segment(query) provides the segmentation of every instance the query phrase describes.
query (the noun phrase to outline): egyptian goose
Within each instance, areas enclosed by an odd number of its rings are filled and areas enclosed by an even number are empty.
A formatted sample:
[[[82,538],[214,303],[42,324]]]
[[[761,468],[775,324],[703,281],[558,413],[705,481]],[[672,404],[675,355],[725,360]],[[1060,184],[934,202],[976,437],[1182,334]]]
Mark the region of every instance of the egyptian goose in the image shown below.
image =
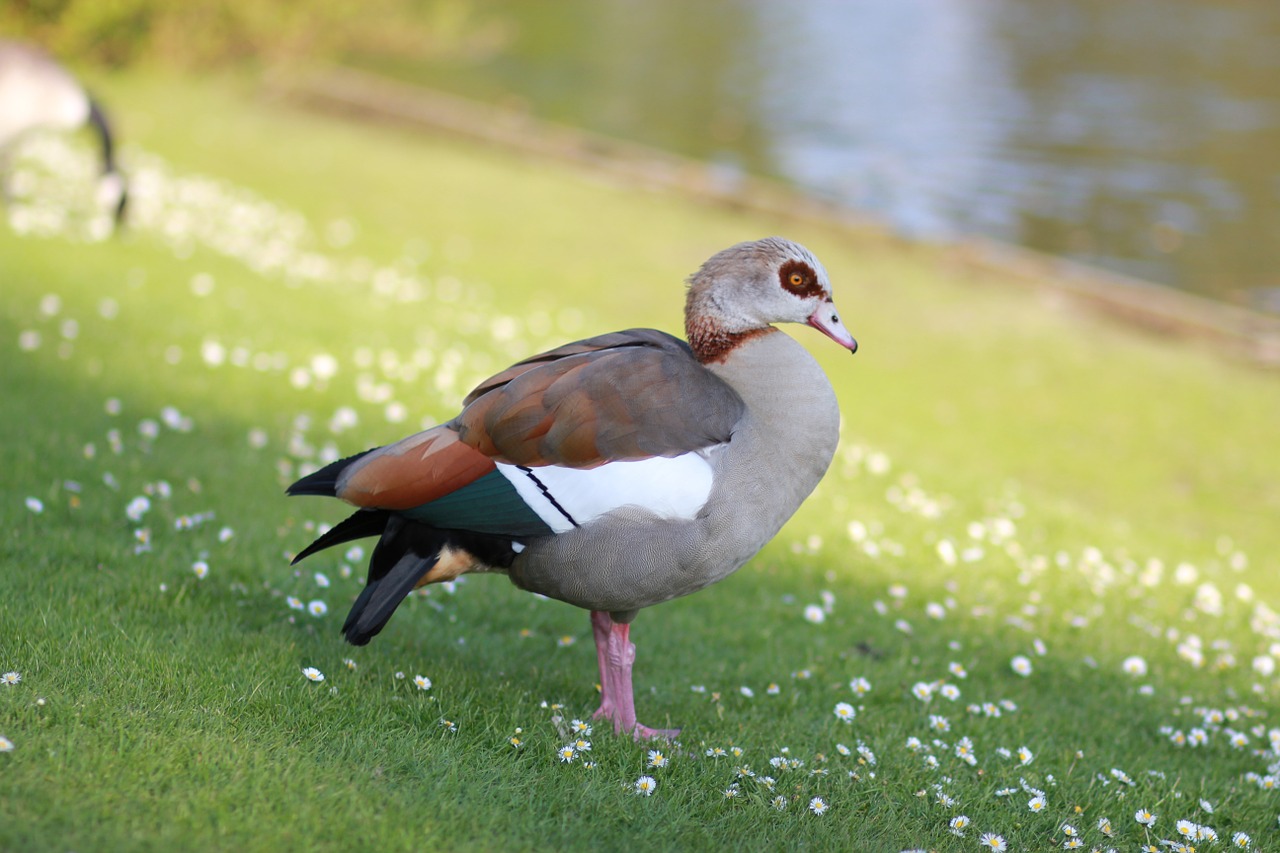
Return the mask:
[[[22,43],[0,40],[0,153],[27,132],[42,129],[75,131],[89,123],[98,134],[102,155],[102,170],[98,188],[98,202],[112,211],[118,225],[123,219],[127,203],[126,185],[115,163],[113,137],[106,116],[99,105],[77,81],[73,75],[42,51]]]
[[[505,572],[518,587],[590,610],[603,695],[595,717],[610,720],[615,730],[641,737],[674,737],[678,730],[656,730],[636,722],[629,625],[640,609],[700,590],[740,568],[772,538],[823,477],[838,443],[839,415],[836,397],[822,369],[803,347],[771,323],[806,322],[852,352],[858,346],[836,313],[826,270],[808,249],[782,238],[770,238],[733,246],[709,258],[688,281],[685,342],[658,330],[634,329],[588,338],[526,359],[478,385],[454,420],[391,444],[331,464],[289,486],[288,494],[336,496],[360,508],[294,558],[358,538],[380,535],[369,564],[368,581],[342,627],[348,641],[362,646],[381,630],[401,601],[415,588],[473,572]]]

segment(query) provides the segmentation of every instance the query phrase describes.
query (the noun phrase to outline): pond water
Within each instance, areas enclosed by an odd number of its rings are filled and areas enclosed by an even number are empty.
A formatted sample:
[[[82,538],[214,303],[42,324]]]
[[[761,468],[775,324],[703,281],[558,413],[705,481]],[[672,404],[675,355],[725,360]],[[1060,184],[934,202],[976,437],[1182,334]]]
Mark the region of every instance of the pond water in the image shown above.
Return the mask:
[[[876,216],[908,236],[941,241],[978,233],[1234,303],[1280,311],[1280,2],[1185,0],[704,0],[562,0],[556,3],[496,2],[481,3],[482,14],[503,22],[507,35],[503,48],[443,65],[379,62],[378,69],[473,97],[521,103],[537,115],[711,160],[727,169],[772,176]]]

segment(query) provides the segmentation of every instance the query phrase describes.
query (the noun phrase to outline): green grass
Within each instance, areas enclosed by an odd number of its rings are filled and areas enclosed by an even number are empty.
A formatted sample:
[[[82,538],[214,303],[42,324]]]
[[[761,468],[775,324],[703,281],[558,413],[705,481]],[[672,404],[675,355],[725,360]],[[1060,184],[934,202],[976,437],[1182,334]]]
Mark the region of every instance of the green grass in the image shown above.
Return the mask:
[[[0,731],[15,747],[0,756],[0,849],[760,849],[977,850],[980,832],[999,832],[1015,850],[1058,848],[1069,819],[1092,845],[1128,850],[1174,834],[1179,817],[1252,836],[1255,849],[1276,849],[1280,795],[1251,781],[1268,773],[1277,684],[1250,667],[1276,641],[1280,578],[1280,400],[1274,376],[1182,343],[1145,335],[950,265],[945,252],[738,213],[613,185],[590,172],[384,128],[360,127],[255,99],[241,80],[171,81],[143,74],[103,80],[101,92],[116,108],[135,175],[158,155],[153,187],[189,189],[170,203],[137,199],[145,221],[121,239],[97,243],[0,231],[0,418],[5,476],[0,480],[0,670],[21,672],[19,684],[0,687]],[[370,647],[345,647],[337,630],[364,566],[335,553],[290,569],[287,558],[343,513],[337,503],[283,498],[282,487],[323,452],[352,453],[450,415],[471,383],[523,355],[573,337],[635,324],[680,329],[681,279],[717,248],[782,231],[823,258],[861,350],[852,360],[808,330],[792,329],[826,365],[844,410],[843,448],[825,482],[778,539],[734,577],[702,593],[643,613],[636,622],[638,707],[647,724],[685,726],[667,768],[646,769],[648,747],[596,731],[590,760],[559,764],[557,718],[586,717],[594,707],[595,660],[585,613],[520,593],[501,578],[481,577],[410,600]],[[253,269],[291,222],[291,210],[309,224],[288,255],[314,254],[344,272],[312,280]],[[224,255],[235,198],[264,214],[264,224]],[[736,802],[722,796],[740,763],[777,777],[775,793],[749,781]],[[948,680],[963,692],[959,701],[914,699],[912,685]],[[168,406],[191,418],[191,429],[138,433]],[[330,380],[291,381],[321,353],[337,361]],[[1161,727],[1209,732],[1207,746],[1177,748]],[[942,541],[984,552],[951,566],[939,556]],[[1017,707],[992,719],[965,706],[1004,699]],[[826,590],[834,601],[821,625],[802,615]],[[1033,815],[1019,780],[1047,792],[1047,809]],[[393,294],[405,279],[426,283],[425,299],[406,301]],[[1197,708],[1229,710],[1243,718],[1206,727]],[[328,602],[327,616],[290,609],[286,597]],[[875,752],[874,768],[836,750],[861,742]],[[359,424],[335,434],[329,421],[345,405]],[[1025,745],[1036,754],[1026,767],[995,752]],[[1150,835],[1132,820],[1139,806],[1160,814]],[[976,767],[953,755],[962,736],[973,738]],[[652,798],[630,789],[646,771],[660,782]],[[135,524],[125,507],[146,493],[152,508]],[[1130,654],[1148,661],[1145,678],[1121,672]],[[708,747],[743,748],[742,759],[703,757]],[[771,770],[785,747],[804,769]],[[851,725],[832,713],[845,700],[860,707]],[[961,813],[972,821],[962,840],[947,827]],[[1009,667],[1019,653],[1034,663],[1026,679]],[[1232,749],[1225,728],[1246,733],[1248,748]],[[931,732],[929,714],[947,716],[950,733]],[[858,699],[848,685],[858,675],[874,686]],[[1101,816],[1114,821],[1114,841],[1094,829]],[[815,795],[831,804],[821,817],[805,809]],[[1180,563],[1195,567],[1194,582],[1174,579]],[[402,403],[405,419],[388,423],[388,403]],[[200,274],[214,281],[206,296],[192,292]],[[327,674],[321,685],[302,677],[305,665]],[[173,237],[183,221],[204,236]],[[208,366],[216,342],[228,361]]]

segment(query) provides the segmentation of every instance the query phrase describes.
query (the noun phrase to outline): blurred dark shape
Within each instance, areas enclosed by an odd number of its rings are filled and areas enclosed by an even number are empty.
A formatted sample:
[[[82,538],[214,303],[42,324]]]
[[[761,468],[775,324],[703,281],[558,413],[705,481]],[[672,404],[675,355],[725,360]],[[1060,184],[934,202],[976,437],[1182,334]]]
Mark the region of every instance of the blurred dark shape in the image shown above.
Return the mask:
[[[117,226],[123,219],[127,205],[127,189],[125,181],[116,164],[112,131],[106,115],[101,107],[72,74],[41,50],[23,43],[0,40],[0,155],[2,155],[24,135],[40,130],[73,131],[89,125],[98,136],[102,157],[101,176],[98,187],[98,202],[113,211]]]

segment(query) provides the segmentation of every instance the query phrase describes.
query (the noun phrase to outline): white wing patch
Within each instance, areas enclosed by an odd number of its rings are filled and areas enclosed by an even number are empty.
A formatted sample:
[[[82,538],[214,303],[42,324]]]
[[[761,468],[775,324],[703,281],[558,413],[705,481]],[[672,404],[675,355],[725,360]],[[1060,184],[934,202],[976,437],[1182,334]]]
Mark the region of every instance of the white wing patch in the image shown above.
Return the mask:
[[[692,452],[672,458],[658,457],[643,460],[611,462],[595,468],[579,469],[556,466],[527,467],[498,463],[497,468],[513,485],[523,500],[558,534],[622,507],[631,506],[643,508],[661,517],[692,519],[705,504],[711,492],[713,469],[701,453]]]

